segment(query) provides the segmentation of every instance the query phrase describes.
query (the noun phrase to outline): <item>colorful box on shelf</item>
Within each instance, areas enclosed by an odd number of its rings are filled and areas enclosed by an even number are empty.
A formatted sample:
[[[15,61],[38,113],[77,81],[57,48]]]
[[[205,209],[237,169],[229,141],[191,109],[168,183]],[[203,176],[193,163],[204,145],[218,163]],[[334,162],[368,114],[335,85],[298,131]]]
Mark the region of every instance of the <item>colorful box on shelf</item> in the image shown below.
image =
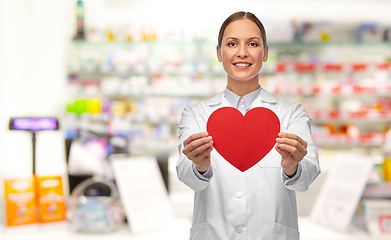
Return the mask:
[[[62,221],[66,221],[66,200],[64,194],[63,184],[61,176],[45,176],[41,177],[38,177],[38,186],[39,220],[40,223],[50,223]]]
[[[322,63],[316,62],[318,63],[308,62],[296,62],[277,62],[275,68],[275,72],[285,72],[289,71],[304,72],[312,72],[316,71],[331,72],[336,72],[349,71],[356,72],[372,70],[389,70],[391,65],[389,62],[373,63],[364,63],[360,62],[354,63]]]
[[[387,95],[391,95],[391,85],[368,86],[364,86],[356,84],[344,84],[326,85],[326,86],[315,84],[299,85],[289,85],[285,84],[283,85],[278,85],[271,87],[267,88],[267,90],[274,94],[285,94],[283,95],[290,94],[295,95],[299,94],[312,95],[343,95],[358,94],[356,95],[365,94],[373,94],[383,96]]]
[[[101,101],[98,99],[89,99],[87,100],[76,100],[72,103],[68,104],[66,108],[68,113],[75,113],[78,115],[80,115],[84,113],[94,114],[102,112],[101,111]]]
[[[391,236],[391,201],[386,199],[362,199],[361,205],[364,215],[367,229],[371,235],[378,236]]]
[[[322,69],[324,71],[333,71],[340,72],[343,68],[342,64],[335,64],[327,63],[326,65],[325,63]]]
[[[7,179],[4,181],[6,218],[5,225],[7,227],[13,227],[29,225],[39,223],[43,224],[64,221],[66,220],[66,200],[64,194],[63,185],[61,176],[47,176],[39,177],[33,176],[29,178]]]
[[[383,143],[385,139],[385,133],[380,132],[378,133],[361,133],[359,139],[360,143],[363,144],[370,144],[379,145],[383,144]]]
[[[313,134],[313,138],[316,145],[321,146],[339,147],[360,146],[380,146],[383,144],[385,137],[385,133],[361,133],[357,138],[353,138],[346,134],[337,133],[333,134],[329,134],[325,136],[324,134],[321,135]]]
[[[313,63],[295,63],[294,67],[295,71],[300,72],[312,72],[316,69],[316,65]]]
[[[377,120],[381,121],[386,120],[391,118],[391,111],[389,110],[383,110],[379,111],[374,109],[369,110],[367,109],[363,109],[358,111],[350,112],[343,111],[336,109],[338,110],[309,110],[307,111],[312,120],[318,120]]]
[[[5,226],[8,227],[22,226],[24,225],[35,224],[37,221],[37,202],[36,197],[35,183],[36,179],[33,177],[29,178],[9,179],[4,181],[5,212]]]

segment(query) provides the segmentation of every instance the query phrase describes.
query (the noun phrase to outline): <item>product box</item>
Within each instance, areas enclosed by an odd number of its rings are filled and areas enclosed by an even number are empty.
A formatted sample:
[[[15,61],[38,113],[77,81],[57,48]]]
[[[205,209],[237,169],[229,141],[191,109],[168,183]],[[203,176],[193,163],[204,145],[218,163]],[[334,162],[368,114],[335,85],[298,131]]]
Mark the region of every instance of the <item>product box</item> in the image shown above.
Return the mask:
[[[373,235],[391,235],[391,200],[381,199],[365,199],[361,202],[362,206],[368,231]]]
[[[8,227],[18,226],[30,224],[33,224],[37,222],[36,200],[35,189],[35,177],[30,178],[10,179],[4,181],[5,186],[4,189],[5,205],[6,221],[5,226]]]
[[[44,177],[38,177],[38,183],[37,188],[38,192],[39,212],[39,223],[49,223],[61,221],[66,221],[66,200],[64,194],[63,185],[61,176],[46,176]]]

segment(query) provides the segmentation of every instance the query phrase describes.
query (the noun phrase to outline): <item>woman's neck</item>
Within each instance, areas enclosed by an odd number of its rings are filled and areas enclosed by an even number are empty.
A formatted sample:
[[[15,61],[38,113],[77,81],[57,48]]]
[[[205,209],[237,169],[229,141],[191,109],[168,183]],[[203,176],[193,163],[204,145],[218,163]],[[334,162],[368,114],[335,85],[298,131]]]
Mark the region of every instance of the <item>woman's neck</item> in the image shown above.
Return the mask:
[[[231,91],[239,96],[243,97],[244,96],[247,94],[257,90],[259,87],[259,85],[258,78],[255,80],[239,81],[231,79],[228,79],[228,81],[227,88]]]

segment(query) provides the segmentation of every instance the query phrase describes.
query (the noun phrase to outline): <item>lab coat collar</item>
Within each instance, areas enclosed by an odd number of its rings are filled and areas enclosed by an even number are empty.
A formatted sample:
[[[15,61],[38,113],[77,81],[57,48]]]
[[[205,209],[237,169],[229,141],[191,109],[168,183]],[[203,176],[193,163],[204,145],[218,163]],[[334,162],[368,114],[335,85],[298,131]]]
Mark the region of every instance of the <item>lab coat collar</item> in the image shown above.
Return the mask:
[[[219,94],[212,98],[206,101],[206,105],[211,106],[219,105],[219,104],[223,103],[224,106],[229,106],[229,105],[228,101],[224,98],[224,92],[225,91],[219,93]],[[259,98],[262,102],[273,103],[277,102],[277,99],[271,94],[265,90],[266,89],[261,88],[260,95],[254,102],[255,104]]]

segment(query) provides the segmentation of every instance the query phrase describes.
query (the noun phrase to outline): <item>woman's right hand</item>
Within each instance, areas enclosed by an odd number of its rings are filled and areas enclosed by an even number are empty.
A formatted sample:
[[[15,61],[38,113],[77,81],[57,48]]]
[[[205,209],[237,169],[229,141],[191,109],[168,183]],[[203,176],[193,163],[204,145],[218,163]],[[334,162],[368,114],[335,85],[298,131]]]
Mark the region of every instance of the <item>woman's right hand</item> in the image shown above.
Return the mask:
[[[192,135],[186,139],[183,143],[184,144],[184,148],[182,152],[187,156],[187,158],[194,162],[196,168],[201,174],[207,171],[210,165],[211,161],[211,152],[213,149],[213,141],[211,136],[206,132],[201,132]]]

